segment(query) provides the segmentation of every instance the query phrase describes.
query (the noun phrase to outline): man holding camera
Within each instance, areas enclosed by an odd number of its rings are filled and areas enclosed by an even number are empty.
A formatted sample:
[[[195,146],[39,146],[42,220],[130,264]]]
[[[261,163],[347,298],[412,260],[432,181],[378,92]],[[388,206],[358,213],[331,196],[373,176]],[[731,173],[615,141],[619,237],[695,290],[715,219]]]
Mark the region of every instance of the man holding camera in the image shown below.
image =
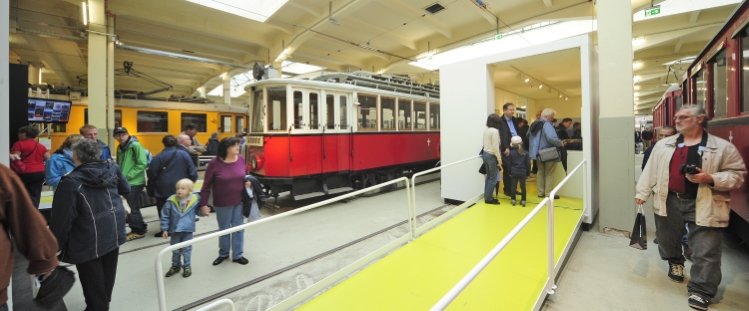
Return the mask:
[[[687,286],[689,307],[705,311],[717,292],[721,279],[722,235],[729,222],[729,192],[742,186],[747,171],[742,158],[734,145],[705,131],[708,121],[704,108],[693,105],[685,105],[675,114],[674,119],[679,134],[662,139],[656,144],[637,184],[636,204],[643,204],[654,191],[654,212],[662,217],[657,218],[657,235],[660,257],[669,263],[668,276],[673,282],[684,282],[683,272],[685,259],[682,254],[681,241],[686,231],[684,223],[689,227],[688,243],[693,252],[692,257],[691,278]]]

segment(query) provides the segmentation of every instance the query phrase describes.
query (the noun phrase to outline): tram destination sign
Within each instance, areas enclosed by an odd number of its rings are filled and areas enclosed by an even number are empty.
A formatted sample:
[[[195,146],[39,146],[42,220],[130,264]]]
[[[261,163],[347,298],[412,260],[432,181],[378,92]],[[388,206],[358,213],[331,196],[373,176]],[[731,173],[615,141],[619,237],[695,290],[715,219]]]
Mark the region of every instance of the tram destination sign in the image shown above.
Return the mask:
[[[643,12],[645,12],[645,16],[648,17],[658,15],[662,12],[661,11],[659,7],[657,8],[647,9]]]

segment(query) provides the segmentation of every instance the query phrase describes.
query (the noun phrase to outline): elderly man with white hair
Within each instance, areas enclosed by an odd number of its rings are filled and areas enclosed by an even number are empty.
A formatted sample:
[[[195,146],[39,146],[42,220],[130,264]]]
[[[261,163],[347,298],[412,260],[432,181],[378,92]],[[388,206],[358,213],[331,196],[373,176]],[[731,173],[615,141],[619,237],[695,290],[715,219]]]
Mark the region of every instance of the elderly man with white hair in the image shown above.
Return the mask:
[[[538,169],[536,182],[538,187],[538,197],[542,198],[548,196],[553,189],[554,185],[554,174],[557,163],[561,161],[561,156],[554,159],[546,159],[546,161],[541,161],[538,155],[541,150],[550,147],[562,147],[562,142],[558,137],[552,121],[556,113],[553,109],[547,108],[541,112],[540,118],[533,122],[530,127],[528,133],[530,150],[529,153],[531,159],[536,160]],[[555,199],[560,198],[556,194]]]

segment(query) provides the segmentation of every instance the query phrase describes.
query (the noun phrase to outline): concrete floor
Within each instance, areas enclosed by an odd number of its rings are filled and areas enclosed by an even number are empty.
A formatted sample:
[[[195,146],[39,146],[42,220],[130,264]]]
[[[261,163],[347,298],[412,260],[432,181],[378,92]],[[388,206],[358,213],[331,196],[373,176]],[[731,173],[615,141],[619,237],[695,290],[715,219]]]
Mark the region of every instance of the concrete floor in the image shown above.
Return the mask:
[[[648,250],[639,250],[629,247],[629,238],[602,234],[597,226],[582,235],[558,281],[558,288],[555,294],[549,296],[542,310],[688,310],[686,284],[688,280],[691,262],[686,262],[685,283],[673,283],[667,276],[667,262],[660,260],[657,245],[652,243],[655,229],[653,221],[651,199],[644,208],[646,214],[648,234]],[[727,233],[723,243],[722,273],[723,277],[718,294],[710,306],[710,310],[749,310],[749,248]],[[642,155],[636,155],[636,177],[639,178]]]

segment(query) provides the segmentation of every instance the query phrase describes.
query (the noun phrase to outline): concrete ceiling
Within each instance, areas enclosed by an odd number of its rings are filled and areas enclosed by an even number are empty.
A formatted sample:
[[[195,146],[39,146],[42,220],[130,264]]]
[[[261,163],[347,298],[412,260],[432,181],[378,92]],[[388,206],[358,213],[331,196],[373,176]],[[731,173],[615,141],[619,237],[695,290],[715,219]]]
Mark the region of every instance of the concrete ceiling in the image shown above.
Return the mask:
[[[494,85],[498,88],[529,98],[538,100],[545,99],[553,99],[558,97],[560,91],[564,96],[577,97],[582,96],[581,87],[581,66],[579,49],[570,49],[493,64],[494,68]],[[531,81],[525,82],[525,77],[530,77]],[[541,83],[544,88],[538,88]]]
[[[174,86],[172,92],[155,94],[159,96],[179,95],[184,96],[194,95],[200,86],[209,90],[219,85],[222,73],[236,74],[247,70],[226,65],[251,65],[255,62],[272,63],[286,50],[287,60],[317,65],[332,70],[365,70],[408,74],[422,82],[438,80],[437,73],[408,65],[409,61],[429,51],[444,51],[488,36],[498,31],[505,32],[546,21],[589,20],[596,16],[594,3],[587,0],[512,0],[494,1],[484,10],[472,0],[439,0],[446,10],[433,15],[424,11],[436,0],[290,0],[263,23],[208,8],[183,0],[108,0],[108,11],[116,16],[115,32],[124,45],[214,60],[224,64],[197,62],[119,49],[115,50],[115,68],[122,68],[123,61],[132,61],[136,69]],[[78,76],[87,74],[87,45],[79,0],[12,0],[11,8],[10,62],[44,64],[43,81],[49,84],[79,86]],[[647,110],[658,92],[663,93],[667,69],[662,63],[697,54],[734,9],[734,5],[634,23],[632,37],[644,37],[647,44],[635,46],[634,61],[643,61],[643,67],[635,69],[635,74],[643,77],[639,92],[651,94],[640,96],[638,107]],[[157,88],[148,82],[127,77],[116,77],[115,89],[147,91]],[[650,5],[651,0],[632,0],[633,12]],[[548,80],[552,86],[565,89],[565,81]],[[541,72],[538,79],[551,79]],[[552,68],[559,68],[566,64],[555,63]],[[575,96],[574,87],[566,92]],[[339,24],[329,22],[331,17]]]

